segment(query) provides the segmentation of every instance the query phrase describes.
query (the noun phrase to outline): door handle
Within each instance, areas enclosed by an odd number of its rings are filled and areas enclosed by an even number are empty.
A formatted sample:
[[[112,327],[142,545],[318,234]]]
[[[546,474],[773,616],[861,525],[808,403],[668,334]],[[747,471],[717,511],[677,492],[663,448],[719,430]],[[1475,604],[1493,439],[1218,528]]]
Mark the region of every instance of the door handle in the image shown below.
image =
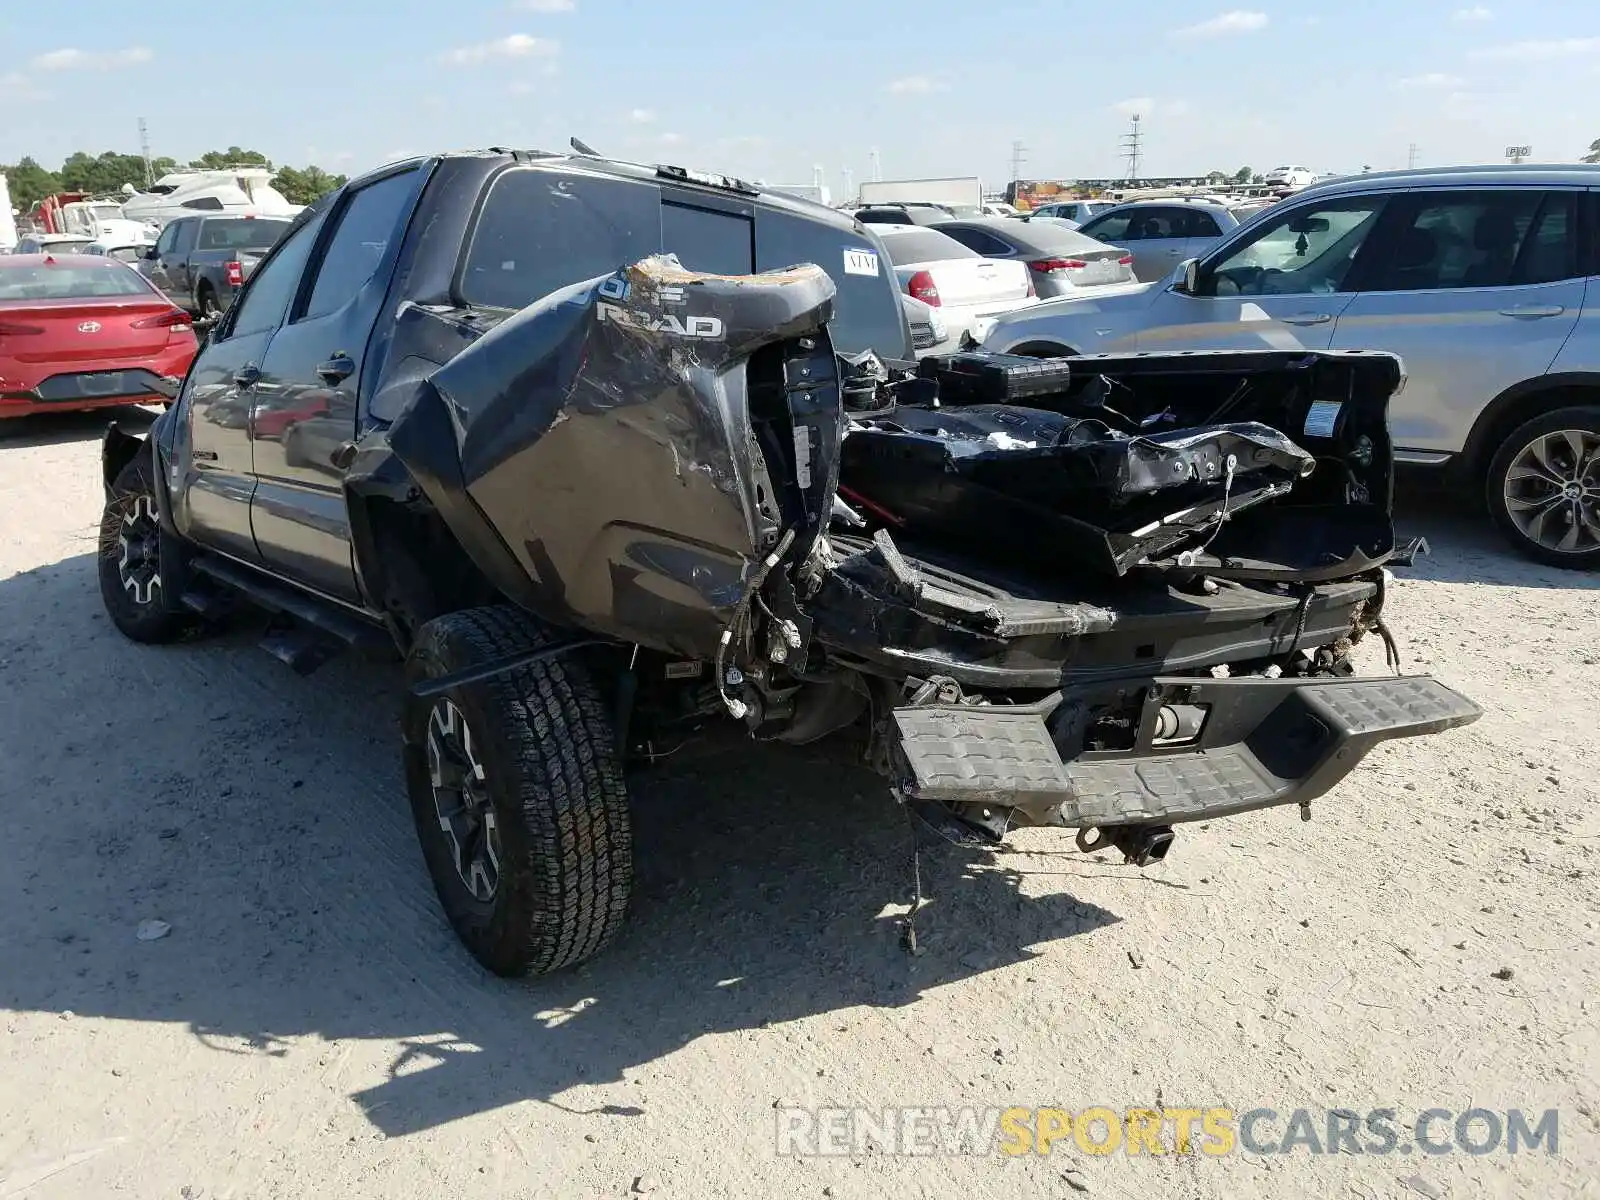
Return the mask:
[[[332,357],[316,366],[315,372],[324,382],[335,385],[349,377],[355,370],[355,363],[348,354],[337,352]]]
[[[329,459],[332,466],[341,471],[346,470],[355,459],[357,452],[357,446],[355,442],[347,441],[341,443],[330,452]]]
[[[260,369],[256,364],[247,363],[234,373],[232,378],[235,385],[240,388],[246,388],[253,387],[261,377]]]
[[[1300,326],[1308,326],[1324,324],[1330,322],[1333,318],[1327,313],[1297,313],[1284,316],[1279,319],[1285,324]]]
[[[1500,310],[1501,314],[1511,317],[1528,319],[1558,316],[1563,314],[1565,310],[1564,306],[1556,305],[1524,305]]]

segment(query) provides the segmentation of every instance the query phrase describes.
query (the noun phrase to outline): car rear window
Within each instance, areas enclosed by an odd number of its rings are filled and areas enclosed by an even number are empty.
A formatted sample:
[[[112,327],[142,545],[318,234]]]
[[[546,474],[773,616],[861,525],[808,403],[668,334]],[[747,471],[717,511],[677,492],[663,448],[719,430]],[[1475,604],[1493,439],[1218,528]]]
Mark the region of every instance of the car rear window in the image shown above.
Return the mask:
[[[571,284],[604,275],[666,249],[678,253],[685,266],[696,271],[750,271],[746,218],[661,202],[661,189],[649,183],[556,174],[534,168],[513,168],[502,173],[491,185],[469,242],[458,279],[457,292],[466,302],[516,310]],[[850,354],[871,348],[886,358],[910,358],[909,335],[899,303],[898,286],[874,241],[828,223],[807,220],[784,211],[756,208],[754,271],[771,271],[811,261],[829,273],[837,288],[832,335],[837,349]],[[853,250],[867,255],[849,259],[854,269],[846,270],[847,254]]]
[[[203,226],[198,248],[202,250],[222,249],[269,250],[289,227],[290,222],[283,220],[236,218],[205,221]]]
[[[1027,252],[1035,252],[1059,254],[1093,250],[1102,246],[1095,238],[1063,225],[1030,222],[1010,237]]]
[[[929,229],[883,231],[880,235],[891,259],[896,265],[957,259],[982,257],[976,252],[942,233]]]
[[[138,273],[119,263],[69,263],[9,264],[0,259],[0,301],[55,300],[128,296],[150,296],[151,288]]]

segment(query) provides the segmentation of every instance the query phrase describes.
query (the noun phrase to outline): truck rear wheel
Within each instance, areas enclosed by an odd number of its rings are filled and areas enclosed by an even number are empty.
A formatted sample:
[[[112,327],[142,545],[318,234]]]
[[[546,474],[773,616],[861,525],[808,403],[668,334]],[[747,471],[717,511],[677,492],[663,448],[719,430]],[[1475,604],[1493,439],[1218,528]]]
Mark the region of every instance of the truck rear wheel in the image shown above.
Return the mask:
[[[555,658],[423,699],[408,694],[403,723],[407,786],[422,849],[446,915],[468,949],[484,966],[500,975],[544,974],[582,962],[603,948],[624,922],[631,890],[631,821],[625,782],[605,704],[580,664]],[[499,606],[453,613],[427,622],[418,631],[406,664],[409,683],[434,679],[543,645],[549,636],[514,608]]]

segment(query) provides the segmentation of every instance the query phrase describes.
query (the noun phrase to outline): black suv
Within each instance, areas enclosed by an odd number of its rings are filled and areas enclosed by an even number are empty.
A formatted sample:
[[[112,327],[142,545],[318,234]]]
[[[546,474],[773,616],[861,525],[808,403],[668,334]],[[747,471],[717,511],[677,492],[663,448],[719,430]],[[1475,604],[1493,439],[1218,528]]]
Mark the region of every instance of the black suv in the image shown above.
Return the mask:
[[[851,744],[934,829],[989,845],[1018,824],[1075,828],[1082,849],[1114,844],[1141,865],[1165,854],[1173,823],[1313,799],[1343,777],[1375,742],[1469,722],[1477,709],[1431,679],[1351,680],[1350,647],[1382,626],[1391,464],[1383,414],[1401,376],[1395,359],[1370,355],[1152,356],[1049,363],[976,357],[915,365],[894,272],[872,232],[848,216],[721,176],[574,156],[496,150],[409,160],[354,181],[295,218],[209,336],[173,404],[143,439],[107,430],[99,582],[110,618],[135,641],[171,641],[242,603],[269,614],[264,646],[302,672],[343,648],[406,660],[401,742],[416,825],[444,910],[474,955],[498,973],[546,972],[592,955],[618,930],[630,898],[631,832],[624,764],[719,731],[785,743]],[[1147,431],[1136,438],[1109,428],[1113,413]],[[1258,420],[1301,431],[1307,451]]]

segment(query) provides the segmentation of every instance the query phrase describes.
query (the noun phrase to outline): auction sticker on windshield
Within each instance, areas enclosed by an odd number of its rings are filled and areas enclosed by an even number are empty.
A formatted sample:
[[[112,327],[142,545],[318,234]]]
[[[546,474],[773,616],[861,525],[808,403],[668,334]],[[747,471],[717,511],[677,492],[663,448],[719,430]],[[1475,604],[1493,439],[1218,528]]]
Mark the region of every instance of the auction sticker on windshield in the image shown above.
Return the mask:
[[[844,269],[847,274],[874,276],[879,274],[877,253],[867,249],[846,248],[844,252]]]

